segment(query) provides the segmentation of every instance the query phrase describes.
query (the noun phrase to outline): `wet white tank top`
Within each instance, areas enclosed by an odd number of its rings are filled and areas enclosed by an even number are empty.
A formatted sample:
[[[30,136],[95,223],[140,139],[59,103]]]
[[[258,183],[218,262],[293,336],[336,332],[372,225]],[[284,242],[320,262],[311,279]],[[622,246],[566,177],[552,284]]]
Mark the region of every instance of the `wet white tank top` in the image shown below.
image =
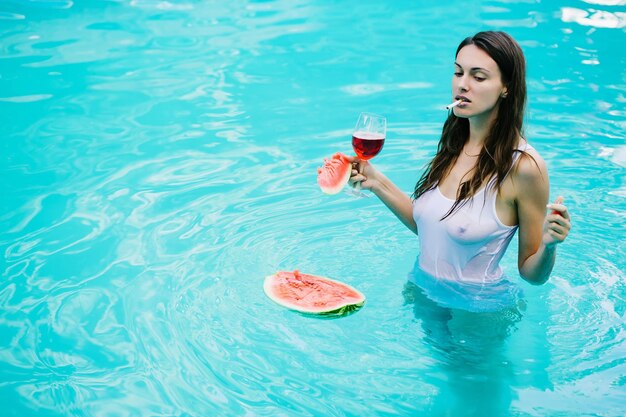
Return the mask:
[[[453,205],[454,200],[445,197],[437,186],[413,201],[413,217],[416,223],[420,245],[419,266],[426,272],[438,278],[462,282],[483,283],[499,282],[503,274],[499,264],[512,238],[519,227],[502,224],[496,213],[496,190],[492,187],[496,180],[492,180],[453,214],[445,219],[441,219]],[[520,156],[519,152],[515,152],[513,158],[514,164]],[[526,145],[524,150],[530,149],[530,145]]]

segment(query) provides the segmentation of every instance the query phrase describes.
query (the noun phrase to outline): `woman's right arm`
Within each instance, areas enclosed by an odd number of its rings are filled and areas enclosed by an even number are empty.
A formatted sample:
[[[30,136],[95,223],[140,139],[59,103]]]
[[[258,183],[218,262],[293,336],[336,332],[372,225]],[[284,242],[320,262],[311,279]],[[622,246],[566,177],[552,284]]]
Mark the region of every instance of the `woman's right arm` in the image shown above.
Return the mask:
[[[401,190],[383,174],[377,170],[367,161],[360,161],[355,157],[350,157],[353,164],[353,170],[349,181],[351,186],[360,182],[363,189],[371,190],[409,230],[416,234],[418,233],[416,224],[413,217],[413,208],[411,198]]]

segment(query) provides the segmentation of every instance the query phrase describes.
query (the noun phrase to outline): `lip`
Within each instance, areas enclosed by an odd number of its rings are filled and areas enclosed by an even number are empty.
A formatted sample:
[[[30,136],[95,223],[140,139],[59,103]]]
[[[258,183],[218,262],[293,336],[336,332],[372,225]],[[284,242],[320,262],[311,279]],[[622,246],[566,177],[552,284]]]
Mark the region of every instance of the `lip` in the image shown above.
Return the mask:
[[[470,101],[467,97],[461,95],[457,95],[455,98],[455,100],[463,100],[464,103],[471,103],[471,99]]]

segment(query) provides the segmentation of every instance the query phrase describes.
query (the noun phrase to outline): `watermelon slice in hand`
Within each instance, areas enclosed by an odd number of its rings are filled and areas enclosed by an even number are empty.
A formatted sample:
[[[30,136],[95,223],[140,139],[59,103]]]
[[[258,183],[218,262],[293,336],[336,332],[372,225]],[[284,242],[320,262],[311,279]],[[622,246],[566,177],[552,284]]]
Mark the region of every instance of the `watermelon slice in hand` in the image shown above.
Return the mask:
[[[301,273],[296,271],[279,271],[265,278],[264,289],[267,296],[277,303],[289,309],[307,314],[326,315],[343,315],[358,310],[365,302],[365,296],[357,290],[346,284],[328,278]]]
[[[350,177],[352,166],[347,156],[341,153],[336,153],[329,159],[325,157],[324,165],[317,170],[318,175],[317,180],[318,184],[323,192],[327,194],[335,194],[339,193],[348,181]]]

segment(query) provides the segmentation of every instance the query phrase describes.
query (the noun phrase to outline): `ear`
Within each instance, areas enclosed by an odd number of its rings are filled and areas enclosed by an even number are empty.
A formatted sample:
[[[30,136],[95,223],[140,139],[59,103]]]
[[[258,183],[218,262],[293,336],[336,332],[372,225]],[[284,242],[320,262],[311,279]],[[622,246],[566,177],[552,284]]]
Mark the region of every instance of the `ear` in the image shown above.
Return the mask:
[[[500,98],[506,98],[508,94],[508,90],[505,88],[504,88],[500,96],[502,97]]]

